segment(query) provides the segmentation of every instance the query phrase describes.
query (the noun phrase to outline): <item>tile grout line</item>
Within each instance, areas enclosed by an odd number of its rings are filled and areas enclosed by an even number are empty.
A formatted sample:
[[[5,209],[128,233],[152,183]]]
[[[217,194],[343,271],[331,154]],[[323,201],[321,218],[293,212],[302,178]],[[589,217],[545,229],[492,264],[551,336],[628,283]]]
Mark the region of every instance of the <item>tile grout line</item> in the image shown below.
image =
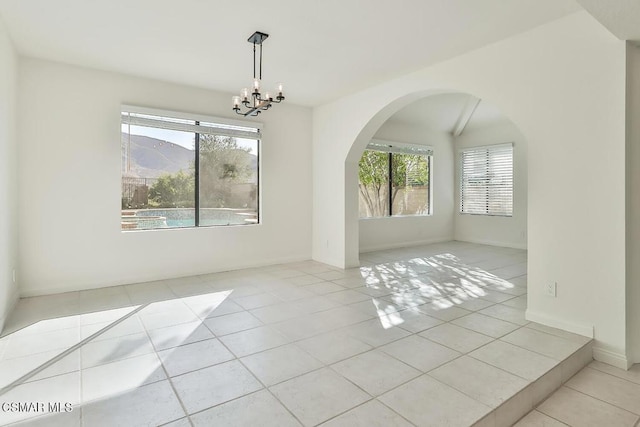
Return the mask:
[[[483,419],[489,415],[497,409],[500,405],[498,407],[494,408],[485,403],[480,401],[474,397],[459,389],[452,385],[450,385],[442,381],[437,378],[432,376],[428,373],[424,374],[431,379],[441,384],[458,392],[476,402],[489,409],[489,411],[485,413],[473,422],[475,423]],[[523,388],[516,393],[513,397],[525,389]]]
[[[283,383],[303,376],[310,373],[323,369],[328,368],[336,374],[350,383],[351,383],[366,394],[370,396],[370,394],[349,379],[345,377],[334,369],[331,365],[341,362],[373,350],[378,350],[391,357],[395,360],[414,369],[414,368],[402,361],[396,358],[392,355],[387,354],[384,350],[380,350],[380,347],[390,344],[397,341],[408,337],[412,335],[417,335],[417,333],[410,333],[410,334],[406,336],[400,338],[396,340],[393,340],[380,346],[372,346],[372,348],[364,351],[357,354],[352,355],[344,359],[342,359],[331,364],[327,364],[321,361],[319,361],[322,365],[321,367],[302,373],[273,384],[269,386],[264,385],[260,379],[256,377],[261,384],[272,394],[273,394],[269,388]],[[306,340],[307,338],[303,338],[303,339],[292,341],[278,346],[263,350],[243,356],[242,357],[246,357],[262,353],[279,348],[289,345],[295,344],[300,341]],[[427,373],[419,370],[420,375],[412,378],[384,392],[385,393],[403,385]],[[223,404],[233,400],[236,400],[245,396],[255,393],[255,392],[243,395],[225,402],[222,402],[197,412],[196,413],[202,412],[204,411]],[[234,355],[236,360],[242,364],[253,376],[255,376],[251,370],[242,362],[241,357],[237,356],[229,349],[230,353]],[[341,329],[356,325],[359,323],[355,324],[349,325],[325,332],[320,334],[335,332]],[[201,368],[191,371],[182,373],[175,376],[180,376],[192,372],[196,372],[201,369],[204,369],[210,366]],[[296,345],[296,349],[297,348],[313,357],[316,361],[316,358],[303,348]],[[290,412],[288,408],[275,396],[274,397]],[[335,416],[337,416],[349,411],[355,408],[351,408]],[[227,362],[222,362],[211,365],[211,366],[215,366]],[[369,319],[358,323],[367,322],[374,319]],[[377,397],[373,397],[366,402],[373,400],[378,398]],[[448,362],[444,363],[433,368],[435,369],[438,367],[443,365]],[[218,339],[219,342],[224,345],[222,341]],[[214,334],[214,337],[218,338],[218,336]],[[308,338],[313,338],[319,335],[314,336]],[[171,380],[172,377],[166,376]],[[462,355],[456,357],[455,359],[462,356]],[[231,336],[233,334],[226,334]],[[238,332],[244,332],[243,330]],[[326,420],[322,422],[329,421]],[[251,328],[250,330],[255,328]]]
[[[314,359],[319,361],[323,366],[319,368],[282,381],[271,386],[272,387],[276,385],[281,384],[292,379],[297,378],[312,372],[327,368],[331,370],[335,374],[352,384],[371,398],[359,404],[329,418],[320,422],[322,424],[334,419],[346,413],[375,400],[387,407],[384,403],[378,400],[378,396],[374,396],[369,393],[351,380],[335,370],[332,366],[336,364],[371,351],[377,350],[380,347],[373,347],[367,350],[350,356],[344,359],[339,360],[329,364],[316,358],[315,356],[305,349],[295,344],[294,341],[293,345]],[[414,424],[410,422],[403,416],[391,408],[388,408],[394,413],[398,415],[403,419],[404,419],[412,425]],[[412,378],[398,386],[405,384],[424,374],[421,371],[421,375]],[[400,362],[412,368],[416,369],[401,361]],[[391,357],[399,361],[399,360],[389,354],[390,358]],[[286,407],[283,402],[279,402],[284,406]],[[365,343],[363,344],[370,345]]]
[[[147,305],[140,305],[127,314],[105,327],[70,347],[58,355],[37,367],[4,387],[0,389],[0,396],[6,393],[15,387],[23,383],[30,378],[36,375],[68,355],[81,348],[86,344],[90,342],[96,337],[101,335],[134,315],[145,307]]]
[[[521,376],[515,373],[509,371],[499,366],[496,366],[491,363],[487,362],[476,357],[470,354],[470,352],[465,355],[479,362],[483,363],[487,365],[495,368],[501,371],[515,376],[519,378],[528,382],[528,386],[534,383],[540,379],[545,375],[550,372],[554,369],[562,364],[562,361],[560,362],[554,360],[554,362],[558,362],[554,366],[534,380],[529,379]],[[477,349],[487,346],[492,343],[488,343]]]
[[[545,412],[539,407],[545,402],[550,399],[555,395],[557,391],[561,390],[562,388],[566,388],[576,392],[580,394],[601,402],[607,405],[620,410],[639,417],[637,421],[640,422],[640,416],[626,409],[622,408],[580,391],[567,386],[565,382],[545,399],[532,409],[532,411],[537,411],[566,425],[566,423],[558,419],[554,416]]]
[[[633,412],[616,404],[602,399],[602,398],[594,396],[586,392],[577,389],[569,385],[568,384],[569,380],[574,377],[573,376],[565,382],[562,386],[581,394],[589,397],[616,408],[634,415],[640,417],[640,413]],[[580,371],[573,375],[574,376],[579,374]],[[588,366],[584,367],[588,369]],[[614,377],[616,376],[611,376]]]
[[[359,324],[369,322],[375,319],[377,319],[374,317],[354,323],[339,327],[335,329],[331,329],[308,337],[297,339],[292,340],[291,342],[287,343],[274,347],[246,355],[247,356],[260,353],[278,348],[294,343],[317,337],[324,334],[330,333],[334,333],[347,328],[359,325]],[[267,324],[263,323],[262,325],[253,327],[246,329],[226,334],[220,335],[217,334],[213,331],[205,324],[201,321],[201,324],[205,326],[212,333],[213,337],[218,339],[222,343],[218,338],[222,337],[235,334],[244,332],[261,327],[269,327],[273,330],[273,324]],[[373,346],[372,349],[376,349],[383,346],[383,345],[387,345],[407,337],[411,335],[417,335],[432,328],[427,328],[418,332],[413,332],[409,330],[399,327],[401,329],[410,334],[408,335],[388,342],[380,346]],[[249,310],[243,309],[242,311],[234,313],[229,314],[237,314],[242,312],[246,312],[251,314]],[[194,344],[192,343],[188,343],[173,347],[171,348],[180,347],[184,345]],[[490,336],[486,336],[494,341],[499,339]],[[333,309],[342,308],[340,307],[334,307],[324,311],[328,311]],[[451,323],[446,321],[439,325],[435,325],[434,327],[442,325],[446,323]],[[209,318],[201,319],[199,320],[215,319],[215,317]],[[425,337],[420,337],[427,340],[433,342],[433,341]],[[450,348],[445,345],[435,342],[435,343],[439,345],[443,345],[445,347]],[[343,307],[348,307],[348,305],[343,304]],[[283,335],[281,332],[276,330],[279,334]],[[471,332],[478,333],[475,330]],[[162,328],[153,328],[156,329],[164,329]],[[457,352],[459,352],[458,350],[452,349]],[[146,325],[145,327],[143,323],[143,326],[146,330]],[[285,338],[289,338],[285,334]],[[321,312],[311,313],[314,314]],[[366,352],[364,351],[358,354]],[[421,313],[426,316],[428,315]],[[206,341],[204,340],[198,340],[201,341]],[[166,348],[162,351],[167,350]],[[279,321],[275,323],[280,323]],[[485,334],[479,333],[481,335]],[[193,372],[192,370],[188,372]],[[351,338],[358,339],[353,337]],[[256,320],[260,321],[259,319]],[[183,322],[188,323],[190,322]],[[367,343],[362,342],[365,344]],[[158,350],[153,350],[156,351]],[[369,351],[371,350],[366,350]],[[462,353],[465,354],[467,353]],[[246,356],[241,356],[244,357]]]
[[[244,394],[235,398],[208,407],[190,414],[186,409],[186,406],[184,409],[188,419],[193,426],[193,422],[191,419],[191,415],[197,414],[238,399],[257,393],[262,390],[265,390],[277,401],[302,425],[304,424],[291,412],[287,406],[282,403],[260,379],[255,375],[231,349],[226,346],[223,341],[219,339],[217,335],[211,331],[217,341],[234,357],[231,361],[235,360],[258,382],[262,385],[262,389],[250,393]],[[167,371],[167,377],[173,388],[173,384],[172,377],[169,376]],[[174,388],[174,392],[182,404],[182,402],[177,392]],[[227,361],[212,365],[210,366],[214,366],[229,362]],[[198,370],[208,368],[206,367],[189,372],[197,372]],[[285,344],[274,348],[278,348],[289,344]],[[245,313],[249,311],[245,309]],[[185,373],[176,376],[184,375]],[[252,354],[258,354],[259,352]],[[271,349],[267,349],[266,351]]]
[[[229,348],[226,345],[220,338],[220,337],[225,335],[219,336],[213,331],[203,322],[208,318],[202,319],[200,325],[203,325],[211,332],[213,336],[230,354],[234,356],[234,359],[224,362],[217,363],[209,366],[200,368],[195,370],[182,373],[180,375],[176,375],[176,377],[192,372],[196,372],[199,370],[229,362],[234,360],[241,364],[247,371],[252,376],[264,387],[261,390],[266,390],[271,395],[298,421],[303,424],[289,409],[286,405],[284,405],[258,377],[242,362],[241,358],[237,355]],[[165,374],[170,383],[173,390],[185,413],[188,420],[193,426],[193,422],[190,416],[213,408],[218,406],[241,398],[259,392],[260,390],[257,390],[251,393],[245,394],[236,398],[223,402],[217,404],[199,411],[195,412],[192,414],[187,411],[186,407],[183,402],[174,386],[172,378],[166,370],[163,363],[161,358],[160,358],[153,342],[149,335],[149,339],[160,361],[160,363],[165,371]],[[247,313],[255,318],[263,324],[262,326],[258,326],[254,328],[250,328],[246,330],[255,329],[259,327],[268,326],[258,318],[252,315],[249,310],[241,306],[244,309],[238,313],[243,312]],[[244,357],[282,347],[289,343],[279,346],[264,350],[260,352],[250,354],[242,357]],[[243,331],[238,331],[227,335],[231,335],[240,332],[245,332]],[[190,306],[186,306],[193,312]],[[143,322],[143,327],[147,330]],[[198,317],[195,311],[194,314]],[[281,333],[277,331],[279,334]]]
[[[155,345],[144,322],[140,320],[146,335],[159,362],[161,368],[162,368],[169,385],[185,415],[190,424],[193,426],[193,422],[192,422],[186,407],[176,389],[166,368],[163,363],[161,358]],[[156,383],[163,380],[160,380],[153,383]],[[168,422],[176,421],[177,420],[172,420]],[[185,417],[181,417],[177,419],[181,419]]]
[[[262,390],[266,390],[292,417],[302,425],[304,424],[278,397],[265,383],[263,383],[261,379],[255,374],[251,370],[240,358],[237,358],[238,362],[263,386]],[[239,399],[248,395],[246,393],[245,395],[238,397]],[[255,393],[259,392],[261,390],[257,390]],[[219,406],[220,405],[215,405],[212,407]]]
[[[534,407],[529,413],[522,417],[523,418],[527,416],[530,412],[536,411],[562,424],[563,425],[570,427],[574,427],[560,420],[555,417],[544,412],[538,409],[538,407]],[[549,398],[553,396],[553,394],[555,394],[555,391],[545,399],[545,401]],[[537,405],[540,406],[544,401]]]
[[[591,365],[591,362],[590,364],[586,366],[596,371],[601,372],[604,374],[610,375],[613,377],[621,379],[636,385],[640,387],[640,381],[637,382],[617,375],[609,372],[603,371],[603,370]],[[603,363],[604,364],[604,362],[600,362],[599,360],[593,359],[593,362]],[[607,365],[605,364],[606,366],[610,366],[612,365]],[[622,371],[625,372],[629,372],[627,371]],[[636,365],[635,362],[634,365]]]
[[[590,343],[586,343],[574,352],[567,358],[561,361],[553,360],[558,362],[550,370],[546,372],[535,380],[531,380],[521,377],[516,374],[510,372],[483,361],[475,358],[474,356],[470,355],[471,352],[464,354],[441,365],[431,370],[425,374],[441,383],[453,388],[461,393],[474,400],[486,406],[488,406],[486,403],[478,401],[477,399],[454,386],[448,384],[441,381],[437,378],[432,376],[431,372],[446,364],[450,363],[466,355],[467,356],[479,361],[480,362],[488,365],[498,369],[502,371],[515,376],[524,380],[528,382],[523,388],[519,390],[512,396],[508,399],[500,403],[496,408],[492,408],[492,411],[484,415],[479,419],[476,422],[481,420],[492,412],[496,411],[499,407],[506,403],[513,398],[519,393],[531,386],[539,380],[545,375],[552,370],[559,366],[587,345]],[[560,387],[566,386],[568,380],[560,385]],[[527,413],[537,409],[537,406],[528,411]],[[483,347],[492,343],[488,343],[478,348]],[[500,339],[496,338],[492,342],[498,341]],[[548,399],[556,390],[547,397]],[[620,408],[628,412],[630,411]],[[542,404],[541,401],[538,406]],[[527,415],[524,413],[523,417]]]
[[[371,346],[372,348],[357,354],[335,362],[331,364],[325,364],[325,367],[328,368],[337,375],[349,382],[366,394],[373,397],[372,398],[354,407],[340,413],[329,419],[332,419],[352,410],[373,400],[377,400],[384,405],[384,402],[380,401],[379,397],[401,387],[410,382],[422,376],[428,375],[428,372],[424,372],[419,369],[415,368],[380,349],[382,347],[413,335],[419,335],[416,333],[409,333],[411,334],[378,346]],[[371,351],[379,351],[399,362],[407,366],[420,372],[420,374],[390,388],[378,396],[374,396],[362,388],[351,380],[335,370],[332,365],[336,364]],[[456,357],[433,368],[432,370],[463,356],[464,354]],[[302,374],[292,378],[290,379],[297,378],[306,374]],[[397,412],[391,408],[390,409],[395,413]],[[403,419],[405,417],[398,413]],[[280,382],[282,383],[288,381],[288,380]],[[303,349],[301,350],[305,351],[307,350]]]
[[[330,333],[335,333],[348,328],[377,319],[376,317],[372,317],[372,318],[361,321],[325,331],[311,336],[298,339],[293,339],[289,342],[278,346],[263,350],[243,356],[244,357],[251,355],[256,354],[282,347],[290,344],[294,344],[299,342],[318,337],[318,336]],[[378,346],[372,346],[366,342],[362,341],[355,337],[351,337],[363,343],[372,347],[371,349],[358,353],[358,355],[381,347],[395,342],[408,337],[412,335],[417,335],[421,338],[450,349],[464,355],[471,352],[463,353],[455,349],[451,348],[425,337],[423,337],[419,334],[433,328],[427,328],[418,332],[413,332],[405,329],[401,327],[398,327],[401,329],[409,334],[409,335],[392,340],[382,345]],[[261,327],[268,327],[271,329],[275,329],[279,334],[284,336],[285,338],[290,339],[287,335],[281,333],[277,328],[273,328],[273,324],[263,324],[263,325],[254,327],[247,329],[222,335],[218,335],[211,331],[213,333],[214,337],[219,339],[222,337],[235,334],[244,332]],[[492,339],[492,342],[499,340],[500,337],[496,338],[479,333],[475,331],[469,330],[472,332],[480,334]],[[440,326],[447,323],[451,323],[451,321],[445,321],[438,325],[434,325],[433,327]],[[390,356],[399,361],[405,363],[391,355]],[[504,334],[504,336],[516,330]],[[347,307],[348,305],[343,304],[343,307]],[[339,307],[334,307],[332,309],[341,308]],[[422,315],[429,316],[425,314],[421,312]],[[353,357],[356,355],[353,355],[347,358]],[[248,312],[248,309],[243,311]],[[519,329],[525,326],[522,326],[517,329]],[[204,326],[209,329],[207,325]],[[314,314],[321,312],[311,313]],[[281,323],[280,321],[275,323]],[[347,360],[343,359],[339,361]],[[333,362],[337,363],[340,361]],[[461,327],[465,329],[467,328]]]
[[[368,319],[362,321],[341,326],[327,330],[309,337],[302,338],[288,342],[279,346],[270,348],[269,349],[261,350],[260,352],[252,353],[250,354],[257,354],[281,347],[291,344],[295,344],[307,339],[309,339],[325,334],[330,333],[334,333],[340,330],[352,327],[362,323],[368,322],[376,319],[375,316]],[[407,338],[413,335],[417,335],[432,328],[428,328],[415,332],[410,330],[406,330],[400,326],[398,328],[408,333],[408,335],[388,342],[382,345],[374,346],[370,349],[362,352],[363,353],[374,350],[383,352],[389,356],[403,364],[407,364],[404,362],[396,358],[392,355],[385,352],[380,348],[402,339]],[[356,291],[356,288],[352,288],[338,284],[337,285],[344,289],[331,292],[324,294],[316,294],[315,297],[322,297],[332,299],[328,297],[328,296],[335,292],[343,292],[348,290],[352,290]],[[350,304],[347,304],[340,301],[333,301],[339,304],[338,306],[322,310],[310,314],[322,313],[320,312],[328,311],[334,308],[346,308],[352,305],[358,304],[360,302],[354,302]],[[143,322],[143,326],[149,340],[150,340],[155,353],[158,358],[158,351],[153,343],[150,338],[149,332],[147,328]],[[290,338],[274,328],[273,329],[273,324],[266,323],[261,321],[264,326],[268,327],[273,330],[276,330],[278,334],[283,335],[288,339]],[[352,382],[348,378],[344,377],[339,373],[334,370],[330,365],[325,364],[322,362],[325,367],[329,367],[335,374],[343,378],[347,381]],[[214,319],[218,316],[207,318],[208,317],[202,318],[196,315],[196,317],[202,325],[206,319]],[[174,294],[176,298],[180,299],[184,298],[178,295],[174,289],[167,285],[170,292]],[[214,339],[216,339],[226,348],[227,348],[225,344],[220,340],[218,335],[217,335],[211,331]],[[269,289],[262,293],[271,294],[277,298],[282,299],[273,293],[274,289]],[[254,375],[242,362],[238,356],[235,356],[235,360],[237,360],[253,375]],[[290,303],[288,302],[294,303],[301,299],[289,300],[291,301],[283,300],[280,303]],[[400,275],[402,276],[397,277],[391,280],[402,280],[407,277],[413,277],[411,276],[404,276]],[[512,296],[508,300],[502,301],[504,302],[516,298],[521,297],[517,295],[506,294]],[[172,385],[171,379],[163,364],[163,368],[166,376],[170,381]],[[243,309],[241,312],[249,313],[249,315],[253,315],[252,314],[249,309],[241,308]],[[356,356],[352,355],[348,357],[339,361],[334,362],[333,364],[338,363],[342,361]],[[327,279],[323,279],[323,282],[318,283],[332,283],[332,281]],[[256,309],[267,307],[274,304],[267,304],[267,305],[253,308]],[[473,313],[477,313],[481,310],[469,310],[469,314]],[[494,301],[487,301],[493,304],[490,306],[501,304]],[[377,298],[379,297],[374,297],[370,295],[362,293],[368,298]],[[449,321],[444,321],[441,325],[449,323],[453,324],[451,320]],[[190,420],[189,415],[183,406],[183,409],[187,415],[187,419]],[[314,370],[298,375],[298,377],[301,376],[314,371]],[[426,375],[428,374],[419,370],[421,374],[417,376]],[[493,341],[497,341],[499,338],[490,337]],[[421,312],[420,313],[425,316],[429,316],[431,315]],[[408,383],[418,377],[415,377],[407,381]],[[344,279],[348,280],[350,277],[344,277],[339,279]],[[193,312],[192,306],[186,306]],[[367,401],[368,402],[372,400],[377,399],[377,396]],[[180,401],[179,397],[174,388],[174,392]],[[303,348],[300,349],[306,353],[309,353]],[[420,337],[429,341],[432,341],[425,337]],[[460,357],[468,353],[463,353],[458,357]],[[309,273],[304,273],[312,276],[314,274]],[[527,325],[518,325],[521,327],[525,327]],[[346,412],[355,408],[355,407],[345,411]],[[385,391],[386,393],[392,390],[392,389]],[[505,321],[506,320],[497,318],[499,320]],[[237,331],[235,333],[244,332],[242,331]],[[295,348],[300,348],[297,344]],[[265,388],[270,391],[268,387],[263,387]],[[451,294],[447,294],[447,296],[451,296]],[[435,325],[432,327],[439,326],[440,325]],[[98,332],[102,333],[105,331],[100,331]],[[474,333],[478,333],[477,331],[473,331]],[[192,343],[184,344],[182,345],[187,345]],[[262,383],[258,378],[258,380],[262,385]],[[353,384],[359,388],[357,384]],[[297,378],[297,377],[293,377],[290,379]],[[215,288],[211,290],[216,291]],[[206,325],[204,326],[210,330]],[[229,353],[234,354],[233,351]],[[301,277],[300,275],[295,277]],[[128,292],[126,296],[129,296]],[[406,382],[400,385],[406,384]],[[338,279],[332,279],[335,280],[340,280]],[[248,330],[253,329],[252,327]],[[314,285],[311,284],[307,286]],[[365,314],[369,316],[366,312]],[[441,318],[437,320],[442,320]],[[169,326],[174,326],[173,324]],[[230,333],[226,335],[231,335]],[[435,343],[441,345],[443,344]],[[179,345],[175,347],[180,347]],[[81,371],[83,369],[81,366]],[[199,369],[204,369],[203,367]],[[194,372],[193,370],[189,372]],[[365,391],[366,395],[368,393]],[[357,407],[361,405],[356,405]],[[351,309],[358,310],[353,308]],[[461,327],[458,324],[457,326]],[[432,368],[436,369],[437,367]],[[277,398],[275,399],[280,401]],[[391,294],[387,294],[387,296]],[[484,334],[479,333],[482,335]],[[301,287],[304,288],[304,286]],[[283,381],[289,381],[285,380]],[[495,291],[498,292],[500,291]],[[313,297],[308,297],[311,298]],[[363,300],[366,301],[368,300]],[[488,316],[491,317],[493,316]],[[456,319],[451,319],[454,320]],[[509,333],[505,334],[506,335]],[[88,337],[91,338],[93,337]],[[442,346],[445,347],[447,346]],[[444,362],[447,363],[449,362]],[[443,364],[439,365],[440,366]],[[322,368],[317,368],[320,369]],[[216,406],[218,405],[213,405]],[[341,414],[337,415],[338,416]]]
[[[617,379],[622,380],[635,386],[639,386],[637,387],[640,388],[640,383],[635,382],[628,379],[601,370],[590,366],[590,364],[585,367],[593,370]]]
[[[528,324],[515,330],[496,339],[502,342],[507,343],[525,350],[527,350],[537,354],[554,360],[560,363],[567,359],[559,360],[554,357],[541,353],[535,350],[529,349],[518,344],[517,344],[502,340],[505,336],[524,328],[531,329],[538,332],[544,333],[544,332],[531,328],[528,328]],[[564,341],[575,344],[580,346],[576,350],[572,351],[569,357],[581,349],[585,346],[593,342],[593,339],[587,342],[582,344],[560,337],[550,334],[546,333],[544,334],[558,338]]]

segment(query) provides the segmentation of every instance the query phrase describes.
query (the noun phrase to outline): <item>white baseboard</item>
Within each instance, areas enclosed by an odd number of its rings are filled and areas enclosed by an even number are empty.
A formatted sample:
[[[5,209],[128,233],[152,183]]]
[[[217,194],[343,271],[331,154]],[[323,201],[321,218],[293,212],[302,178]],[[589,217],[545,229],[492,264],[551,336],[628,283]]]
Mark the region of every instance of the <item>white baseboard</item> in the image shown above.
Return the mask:
[[[525,315],[526,320],[532,321],[538,323],[584,336],[590,338],[594,339],[594,329],[592,326],[576,324],[555,318],[546,314],[540,313],[527,309]],[[628,370],[632,363],[625,354],[619,352],[611,349],[605,348],[596,341],[594,341],[593,348],[593,358],[599,361],[621,369]]]
[[[594,337],[594,331],[593,326],[568,322],[564,320],[556,318],[547,314],[536,312],[530,309],[526,309],[525,316],[526,320],[538,323],[555,328],[567,331],[593,339]]]
[[[454,239],[451,237],[440,237],[431,239],[405,242],[393,243],[364,247],[360,245],[360,253],[365,253],[383,250],[394,249],[408,247],[412,247],[432,244],[452,241]]]
[[[466,239],[455,237],[454,240],[462,242],[474,243],[479,244],[494,246],[511,248],[527,250],[527,244],[518,244],[510,242],[498,241],[489,240],[481,239]]]
[[[188,275],[159,277],[155,276],[144,277],[144,276],[124,278],[115,282],[110,282],[94,283],[90,286],[82,284],[75,284],[67,286],[55,286],[44,289],[32,288],[21,288],[19,297],[23,298],[30,297],[86,290],[98,289],[102,288],[160,280],[167,280],[200,275],[210,274],[243,269],[248,268],[256,268],[289,263],[300,262],[310,260],[310,256],[291,256],[287,257],[276,258],[256,263],[241,263],[230,265],[207,271],[194,272]]]
[[[594,345],[593,350],[593,356],[595,360],[599,361],[624,370],[628,370],[633,364],[627,357],[626,355],[613,351]]]

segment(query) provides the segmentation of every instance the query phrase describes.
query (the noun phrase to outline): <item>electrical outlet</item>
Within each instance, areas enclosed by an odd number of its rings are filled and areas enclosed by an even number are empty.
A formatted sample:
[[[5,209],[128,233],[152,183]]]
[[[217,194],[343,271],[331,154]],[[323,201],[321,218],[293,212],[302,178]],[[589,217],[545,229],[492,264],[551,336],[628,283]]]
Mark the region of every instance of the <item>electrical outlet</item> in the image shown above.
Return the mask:
[[[16,282],[16,272],[14,268],[12,271],[12,279],[14,285]]]
[[[545,293],[547,296],[556,297],[557,295],[557,282],[550,282],[545,285]]]

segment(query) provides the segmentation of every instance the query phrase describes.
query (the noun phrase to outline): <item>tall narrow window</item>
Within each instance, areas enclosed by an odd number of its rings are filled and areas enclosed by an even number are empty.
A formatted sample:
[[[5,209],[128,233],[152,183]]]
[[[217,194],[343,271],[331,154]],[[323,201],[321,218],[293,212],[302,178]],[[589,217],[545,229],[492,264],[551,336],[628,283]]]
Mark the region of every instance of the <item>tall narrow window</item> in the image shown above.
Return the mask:
[[[389,191],[390,184],[389,179],[389,153],[371,150],[365,150],[359,164],[359,209],[361,218],[378,217],[390,216]]]
[[[512,216],[513,210],[513,143],[463,149],[461,154],[460,205],[460,213],[502,216]]]
[[[425,215],[430,213],[430,190],[429,169],[431,156],[416,154],[389,153],[392,159],[392,172],[393,176],[391,189],[392,193],[392,215]]]
[[[430,147],[395,143],[384,141],[374,140],[368,146],[360,160],[359,167],[359,208],[360,218],[414,215],[429,215],[431,211],[431,200],[430,196],[432,151]]]
[[[224,121],[201,120],[197,117],[187,118],[181,113],[150,114],[145,110],[132,107],[122,112],[121,138],[122,166],[121,229],[129,230],[227,225],[245,225],[258,223],[259,167],[259,129],[250,125],[231,124]]]

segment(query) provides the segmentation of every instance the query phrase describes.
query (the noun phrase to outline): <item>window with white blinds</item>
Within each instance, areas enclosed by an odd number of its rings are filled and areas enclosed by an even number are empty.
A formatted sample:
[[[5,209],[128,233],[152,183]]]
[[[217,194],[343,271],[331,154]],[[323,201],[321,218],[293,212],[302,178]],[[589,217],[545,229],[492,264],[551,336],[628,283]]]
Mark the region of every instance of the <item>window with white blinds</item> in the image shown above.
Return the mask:
[[[460,213],[501,216],[512,216],[513,210],[513,143],[470,148],[461,150]]]

